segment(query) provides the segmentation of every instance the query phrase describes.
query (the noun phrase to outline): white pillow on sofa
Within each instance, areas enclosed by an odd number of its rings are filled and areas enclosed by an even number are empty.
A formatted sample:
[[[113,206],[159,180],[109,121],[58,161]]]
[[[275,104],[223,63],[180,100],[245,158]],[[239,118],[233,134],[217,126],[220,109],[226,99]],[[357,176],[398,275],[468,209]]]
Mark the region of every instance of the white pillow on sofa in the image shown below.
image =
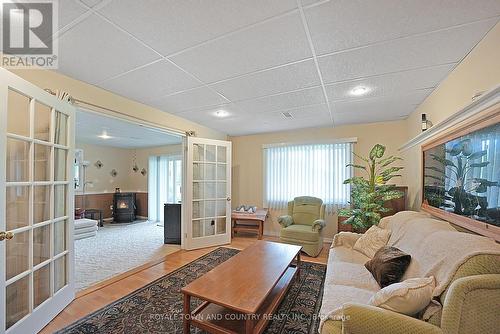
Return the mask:
[[[428,278],[414,278],[406,280],[402,282],[392,284],[380,290],[369,300],[368,304],[376,306],[407,315],[414,315],[422,310],[431,302],[435,285],[435,280],[433,276]]]
[[[389,239],[391,232],[390,230],[382,229],[377,226],[373,225],[357,240],[353,247],[353,249],[360,252],[364,254],[370,258],[372,258],[379,249],[386,245]]]

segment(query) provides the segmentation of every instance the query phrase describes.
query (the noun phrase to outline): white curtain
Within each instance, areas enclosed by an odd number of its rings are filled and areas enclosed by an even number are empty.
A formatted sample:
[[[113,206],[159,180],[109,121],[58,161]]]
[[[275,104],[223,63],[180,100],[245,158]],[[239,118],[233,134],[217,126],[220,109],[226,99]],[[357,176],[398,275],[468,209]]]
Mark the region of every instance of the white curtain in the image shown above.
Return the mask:
[[[298,196],[314,196],[322,199],[329,214],[340,208],[347,206],[350,196],[350,186],[342,184],[344,180],[351,177],[353,168],[345,166],[352,162],[353,143],[347,142],[345,143],[297,145],[269,147],[264,148],[264,170],[265,174],[264,197],[265,205],[272,209],[283,209],[287,208],[287,202]]]
[[[164,203],[179,203],[181,199],[182,171],[182,159],[178,156],[151,156],[149,159],[148,186],[148,220],[155,221],[164,222]]]

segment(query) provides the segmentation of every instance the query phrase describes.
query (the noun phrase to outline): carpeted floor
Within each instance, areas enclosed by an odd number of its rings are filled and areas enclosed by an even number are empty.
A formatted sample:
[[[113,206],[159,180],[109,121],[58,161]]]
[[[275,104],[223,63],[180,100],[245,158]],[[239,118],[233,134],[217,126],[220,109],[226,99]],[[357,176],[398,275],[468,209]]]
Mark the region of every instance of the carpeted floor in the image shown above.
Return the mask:
[[[143,221],[130,224],[106,224],[98,229],[97,236],[85,239],[75,241],[75,279],[77,291],[81,290],[103,280],[132,269],[145,263],[178,251],[181,247],[173,245],[165,245],[163,238],[163,227],[151,222]]]
[[[210,253],[149,284],[144,287],[93,313],[56,333],[63,334],[81,334],[100,333],[104,334],[155,333],[182,333],[182,319],[183,301],[180,289],[195,279],[236,254],[237,250],[226,248],[218,248]],[[304,334],[317,333],[319,322],[318,314],[321,303],[326,266],[302,261],[300,279],[294,281],[265,332],[275,334],[291,333]],[[192,309],[201,303],[198,299],[193,299]],[[200,333],[193,326],[191,333]]]

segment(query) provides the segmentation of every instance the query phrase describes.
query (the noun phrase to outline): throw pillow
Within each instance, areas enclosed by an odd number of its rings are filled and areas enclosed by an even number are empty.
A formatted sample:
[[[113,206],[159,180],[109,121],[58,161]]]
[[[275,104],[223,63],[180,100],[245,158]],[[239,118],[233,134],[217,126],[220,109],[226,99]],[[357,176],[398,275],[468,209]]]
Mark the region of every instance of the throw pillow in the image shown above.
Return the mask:
[[[367,230],[356,242],[352,248],[362,253],[371,258],[372,258],[378,250],[382,247],[386,245],[391,233],[390,230],[382,229],[374,225]]]
[[[435,285],[434,277],[430,277],[428,278],[412,278],[399,283],[392,284],[380,290],[370,299],[369,304],[407,315],[414,315],[421,311],[431,302]]]
[[[386,246],[377,251],[373,258],[364,265],[370,271],[377,282],[383,288],[389,285],[400,281],[409,265],[411,260],[411,256],[394,247]]]

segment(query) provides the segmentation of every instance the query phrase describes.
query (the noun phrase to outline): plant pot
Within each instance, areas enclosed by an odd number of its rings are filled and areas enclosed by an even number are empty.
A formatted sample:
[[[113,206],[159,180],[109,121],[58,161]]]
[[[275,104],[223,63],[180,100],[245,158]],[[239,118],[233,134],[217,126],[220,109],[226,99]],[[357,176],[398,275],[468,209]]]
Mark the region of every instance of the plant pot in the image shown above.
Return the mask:
[[[339,216],[338,219],[338,232],[348,232],[361,233],[365,233],[367,229],[365,228],[353,228],[353,226],[348,224],[343,224],[342,222],[348,219],[348,217],[343,217]]]

